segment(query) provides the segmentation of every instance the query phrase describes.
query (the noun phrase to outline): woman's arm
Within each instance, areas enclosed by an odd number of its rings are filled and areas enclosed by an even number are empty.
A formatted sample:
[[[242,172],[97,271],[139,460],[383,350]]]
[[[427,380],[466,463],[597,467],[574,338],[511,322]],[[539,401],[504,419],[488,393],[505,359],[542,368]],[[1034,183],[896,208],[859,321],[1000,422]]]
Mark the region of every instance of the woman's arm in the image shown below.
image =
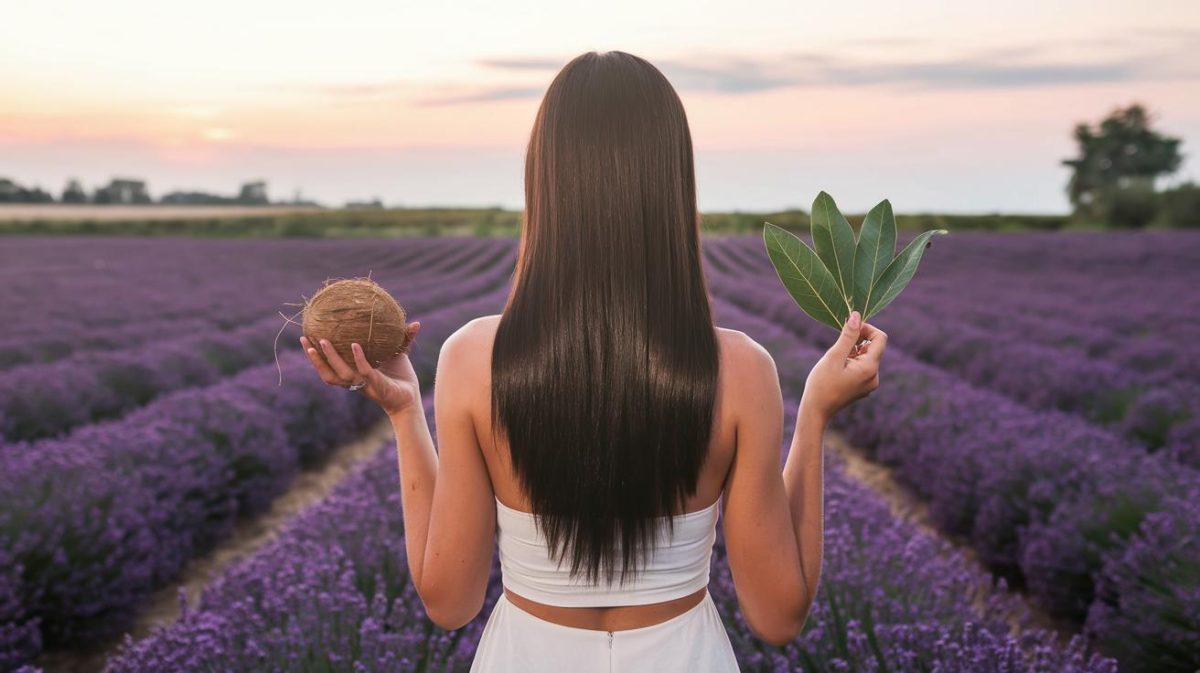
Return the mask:
[[[783,470],[783,475],[800,554],[801,571],[807,588],[803,613],[806,619],[819,584],[823,552],[823,436],[829,421],[841,408],[875,390],[879,386],[878,365],[886,344],[887,334],[862,321],[855,310],[844,326],[838,339],[813,368],[808,377],[799,407],[794,434]],[[865,346],[858,346],[860,339],[866,339]]]
[[[423,569],[435,488],[438,476],[438,458],[419,393],[415,404],[399,412],[388,415],[395,433],[401,490],[401,498],[404,520],[405,542],[411,578],[415,587],[422,587]]]
[[[823,550],[823,437],[828,421],[824,413],[802,401],[797,418],[793,437],[783,470],[783,478],[800,553],[800,568],[807,589],[802,614],[807,616],[816,593],[820,574]]]
[[[435,377],[434,398],[437,432],[437,452],[420,400],[409,409],[389,414],[395,435],[410,576],[432,621],[451,631],[466,624],[482,610],[491,568],[496,527],[494,493],[470,409],[480,403],[481,388],[470,380],[483,368],[481,349],[475,346],[469,328],[452,335],[442,346]]]

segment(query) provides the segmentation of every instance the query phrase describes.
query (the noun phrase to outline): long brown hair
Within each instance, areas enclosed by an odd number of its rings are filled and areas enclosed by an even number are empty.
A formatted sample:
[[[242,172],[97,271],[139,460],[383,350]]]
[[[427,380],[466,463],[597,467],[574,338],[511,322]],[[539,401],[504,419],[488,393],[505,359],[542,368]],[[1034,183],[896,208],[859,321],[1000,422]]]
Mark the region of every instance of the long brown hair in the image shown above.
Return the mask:
[[[589,582],[612,581],[618,547],[621,554],[621,583],[653,543],[658,518],[675,514],[696,491],[711,435],[718,378],[718,350],[707,285],[703,275],[691,134],[681,100],[663,74],[646,60],[621,51],[588,52],[573,59],[554,77],[536,114],[525,162],[525,207],[513,285],[495,336],[492,363],[492,432],[507,437],[513,465],[556,559],[570,547],[572,576],[584,569]]]

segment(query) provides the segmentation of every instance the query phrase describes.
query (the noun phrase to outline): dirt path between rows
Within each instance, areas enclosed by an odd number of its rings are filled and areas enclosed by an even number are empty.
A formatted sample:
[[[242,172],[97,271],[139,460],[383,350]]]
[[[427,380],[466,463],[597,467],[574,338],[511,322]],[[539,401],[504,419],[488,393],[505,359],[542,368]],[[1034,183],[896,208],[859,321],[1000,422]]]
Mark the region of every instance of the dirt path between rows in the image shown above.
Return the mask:
[[[895,480],[891,468],[873,461],[860,449],[852,445],[840,432],[833,430],[826,430],[825,445],[844,461],[844,472],[853,479],[867,486],[873,491],[880,495],[896,518],[908,520],[928,535],[935,537],[942,537],[942,533],[929,522],[927,505]],[[970,548],[962,550],[970,555]]]
[[[394,436],[390,423],[384,419],[362,436],[339,447],[319,467],[298,474],[288,490],[275,499],[268,510],[255,517],[239,522],[232,535],[206,554],[191,560],[175,582],[157,591],[144,607],[130,632],[136,641],[148,636],[155,626],[173,623],[179,616],[179,588],[186,589],[189,605],[196,605],[202,589],[217,577],[226,566],[251,554],[272,540],[283,525],[303,509],[323,498],[360,463],[374,455],[383,443],[391,441]],[[36,663],[47,673],[94,673],[103,669],[107,657],[116,650],[123,637],[93,650],[45,653]]]
[[[985,576],[991,576],[991,572],[979,560],[975,551],[967,540],[947,536],[930,522],[926,503],[897,481],[891,468],[874,461],[862,450],[852,444],[839,431],[827,430],[825,437],[825,447],[842,461],[842,470],[853,479],[866,486],[884,500],[894,517],[908,521],[925,534],[947,541],[968,563]],[[1052,619],[1021,591],[1009,590],[1009,594],[1017,598],[1030,617],[1032,625],[1055,633],[1061,645],[1065,645],[1076,632],[1073,627],[1059,623]],[[1021,629],[1016,615],[1005,615],[1014,629]],[[982,600],[977,600],[976,607],[983,608]]]

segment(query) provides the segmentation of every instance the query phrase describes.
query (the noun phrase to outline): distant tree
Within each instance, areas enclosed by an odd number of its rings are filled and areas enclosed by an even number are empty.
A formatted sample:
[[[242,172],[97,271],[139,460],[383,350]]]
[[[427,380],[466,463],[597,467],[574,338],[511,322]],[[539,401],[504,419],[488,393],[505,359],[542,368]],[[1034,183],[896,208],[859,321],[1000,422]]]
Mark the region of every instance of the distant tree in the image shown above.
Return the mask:
[[[14,202],[18,201],[18,197],[21,189],[14,181],[8,178],[0,178],[0,202]]]
[[[1078,156],[1061,162],[1073,170],[1066,189],[1077,214],[1108,220],[1114,215],[1123,220],[1117,224],[1142,226],[1154,218],[1154,181],[1156,177],[1174,172],[1183,161],[1179,149],[1181,139],[1163,135],[1150,128],[1150,116],[1142,105],[1135,103],[1125,108],[1117,108],[1094,127],[1083,122],[1076,126],[1073,134],[1078,147]]]
[[[98,188],[94,193],[92,201],[98,204],[150,204],[152,200],[147,191],[145,181],[141,180],[125,178],[113,178],[106,187]]]
[[[29,188],[23,187],[11,179],[5,178],[0,178],[0,202],[19,203],[50,203],[54,201],[53,196],[39,187]]]
[[[86,203],[88,200],[88,196],[77,179],[70,179],[62,194],[61,199],[62,203]]]
[[[377,196],[373,200],[367,201],[347,201],[344,207],[348,209],[383,209],[384,206],[381,200]]]
[[[26,202],[33,203],[54,203],[54,198],[52,194],[38,187],[31,188],[33,189],[26,190],[25,197]]]
[[[267,186],[265,181],[258,180],[244,183],[241,187],[237,200],[239,203],[259,205],[268,204],[269,200],[267,194]]]

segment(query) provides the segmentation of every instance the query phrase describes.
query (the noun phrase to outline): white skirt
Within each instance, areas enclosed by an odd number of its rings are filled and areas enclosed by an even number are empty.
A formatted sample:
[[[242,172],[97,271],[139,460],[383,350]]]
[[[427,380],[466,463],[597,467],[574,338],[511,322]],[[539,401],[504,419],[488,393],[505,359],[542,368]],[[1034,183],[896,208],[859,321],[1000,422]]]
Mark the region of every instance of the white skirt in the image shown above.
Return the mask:
[[[695,672],[736,673],[740,671],[731,643],[711,595],[706,590],[704,599],[687,611],[666,621],[644,627],[613,631],[578,628],[547,621],[521,609],[501,593],[485,625],[470,671],[474,673],[604,673],[690,673]]]

